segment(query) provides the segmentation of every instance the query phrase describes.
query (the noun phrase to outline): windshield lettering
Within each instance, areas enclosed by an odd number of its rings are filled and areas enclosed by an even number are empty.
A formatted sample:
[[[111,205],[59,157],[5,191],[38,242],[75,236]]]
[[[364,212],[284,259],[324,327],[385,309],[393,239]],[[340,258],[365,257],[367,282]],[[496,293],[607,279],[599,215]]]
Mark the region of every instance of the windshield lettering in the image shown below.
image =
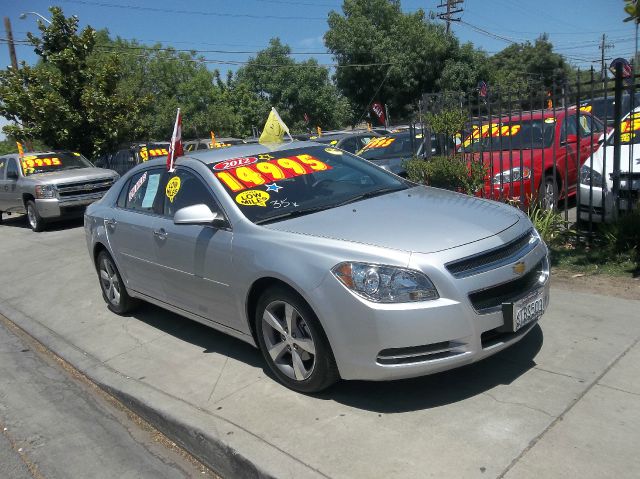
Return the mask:
[[[261,185],[278,180],[293,178],[309,174],[315,172],[331,169],[329,165],[310,155],[303,154],[301,155],[281,158],[234,168],[230,168],[225,171],[215,172],[216,177],[234,192],[241,191],[248,188],[254,188]]]

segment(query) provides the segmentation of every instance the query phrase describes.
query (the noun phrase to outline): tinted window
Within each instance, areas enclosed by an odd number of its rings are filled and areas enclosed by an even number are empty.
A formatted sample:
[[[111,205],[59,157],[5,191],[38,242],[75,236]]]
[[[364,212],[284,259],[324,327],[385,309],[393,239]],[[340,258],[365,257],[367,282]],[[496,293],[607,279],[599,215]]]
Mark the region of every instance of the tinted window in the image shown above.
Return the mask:
[[[4,179],[5,169],[6,171],[6,165],[8,161],[8,159],[6,158],[0,158],[0,179]]]
[[[566,141],[568,135],[577,135],[576,119],[574,114],[566,117],[562,125],[561,132],[560,142]]]
[[[323,146],[296,148],[272,153],[232,159],[211,164],[212,171],[245,216],[253,222],[262,222],[282,218],[289,214],[297,215],[312,211],[331,208],[346,202],[355,201],[363,195],[376,195],[407,188],[405,182],[359,158],[335,148]]]
[[[125,207],[132,210],[152,212],[154,209],[154,203],[158,195],[160,188],[161,179],[163,170],[159,169],[147,170],[138,173],[131,178],[125,189],[126,200]]]
[[[354,138],[347,138],[340,144],[340,148],[344,150],[352,153],[356,151],[356,139]]]
[[[169,175],[166,184],[163,205],[164,216],[173,217],[176,211],[182,208],[198,204],[206,204],[214,212],[219,212],[220,210],[212,196],[211,191],[197,175],[183,168],[179,168],[174,173]]]
[[[417,149],[420,140],[416,138],[413,144],[409,134],[395,136],[374,138],[366,144],[362,150],[357,154],[362,157],[367,159],[378,158],[409,157],[413,155],[412,145]]]
[[[9,158],[6,167],[6,169],[7,179],[11,173],[14,173],[14,176],[18,176],[18,165],[16,159],[12,158]]]

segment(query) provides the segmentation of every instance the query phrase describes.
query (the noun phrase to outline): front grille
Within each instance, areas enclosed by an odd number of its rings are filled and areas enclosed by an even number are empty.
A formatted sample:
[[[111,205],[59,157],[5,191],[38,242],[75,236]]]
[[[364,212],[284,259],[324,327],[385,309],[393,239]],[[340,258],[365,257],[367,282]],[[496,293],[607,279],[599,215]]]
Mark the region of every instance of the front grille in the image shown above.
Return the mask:
[[[534,266],[528,273],[517,279],[469,294],[469,298],[475,310],[481,313],[489,311],[502,306],[502,303],[507,303],[516,301],[526,293],[539,284],[540,277],[546,268],[544,264],[547,259],[543,259]]]
[[[104,193],[110,189],[114,181],[111,177],[105,179],[93,180],[74,183],[66,183],[57,185],[58,194],[61,199],[65,199],[76,196],[99,193]]]
[[[448,271],[456,278],[463,278],[489,270],[494,268],[501,264],[510,262],[516,257],[521,257],[529,251],[534,248],[537,242],[533,234],[533,230],[530,230],[521,236],[504,245],[477,255],[475,255],[452,262],[445,265]]]
[[[464,344],[451,341],[443,341],[445,342],[433,343],[428,345],[399,348],[391,348],[380,351],[377,358],[378,363],[384,365],[391,365],[406,364],[430,361],[458,355],[464,352],[458,349]]]
[[[501,331],[501,327],[486,331],[481,334],[481,348],[486,349],[499,344],[508,342],[525,334],[537,324],[537,321],[534,322],[522,328],[516,332],[507,332]]]

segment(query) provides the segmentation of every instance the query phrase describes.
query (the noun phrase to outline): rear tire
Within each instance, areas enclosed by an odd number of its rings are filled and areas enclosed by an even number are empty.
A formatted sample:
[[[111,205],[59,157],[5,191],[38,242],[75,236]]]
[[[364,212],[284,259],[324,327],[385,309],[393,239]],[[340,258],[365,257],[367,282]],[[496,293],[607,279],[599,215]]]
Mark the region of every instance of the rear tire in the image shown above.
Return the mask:
[[[137,304],[135,300],[128,295],[120,274],[111,256],[106,251],[102,251],[98,254],[97,263],[97,267],[98,277],[103,297],[109,309],[113,312],[120,315],[127,313],[134,309]]]
[[[279,286],[270,288],[263,293],[258,302],[254,319],[259,347],[268,366],[282,384],[295,391],[303,393],[314,393],[324,390],[338,381],[339,375],[336,363],[326,335],[319,321],[307,303],[296,293],[286,288]]]
[[[33,200],[28,200],[26,203],[27,216],[27,220],[29,225],[34,232],[40,232],[44,230],[45,226],[45,222],[38,213],[36,205]]]
[[[556,210],[558,202],[558,186],[555,177],[552,175],[546,174],[539,186],[538,197],[538,203],[541,208],[545,210]]]

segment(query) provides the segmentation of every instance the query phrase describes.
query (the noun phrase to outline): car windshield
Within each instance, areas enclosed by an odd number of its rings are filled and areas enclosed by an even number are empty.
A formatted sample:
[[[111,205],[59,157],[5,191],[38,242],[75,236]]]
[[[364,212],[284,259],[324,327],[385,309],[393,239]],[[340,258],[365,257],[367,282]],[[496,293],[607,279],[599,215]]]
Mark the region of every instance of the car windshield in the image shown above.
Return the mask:
[[[532,149],[550,147],[554,138],[556,118],[550,118],[531,120],[519,122],[508,122],[485,124],[480,128],[476,127],[471,135],[466,137],[460,149],[461,152],[471,152]]]
[[[640,142],[640,111],[635,111],[622,120],[620,127],[620,139],[622,145],[639,144]],[[607,142],[608,146],[614,146],[614,130],[609,135]]]
[[[365,145],[357,154],[363,158],[368,159],[381,158],[402,157],[411,158],[418,149],[422,140],[420,135],[416,135],[412,145],[411,137],[409,133],[393,136],[386,136],[374,138]]]
[[[79,153],[65,152],[56,152],[54,153],[46,153],[29,155],[25,155],[21,160],[21,165],[25,176],[34,174],[90,167],[94,166],[90,162]]]
[[[245,216],[254,223],[267,223],[328,209],[367,198],[409,188],[407,182],[353,155],[332,147],[314,146],[225,160],[210,165],[214,174]]]

